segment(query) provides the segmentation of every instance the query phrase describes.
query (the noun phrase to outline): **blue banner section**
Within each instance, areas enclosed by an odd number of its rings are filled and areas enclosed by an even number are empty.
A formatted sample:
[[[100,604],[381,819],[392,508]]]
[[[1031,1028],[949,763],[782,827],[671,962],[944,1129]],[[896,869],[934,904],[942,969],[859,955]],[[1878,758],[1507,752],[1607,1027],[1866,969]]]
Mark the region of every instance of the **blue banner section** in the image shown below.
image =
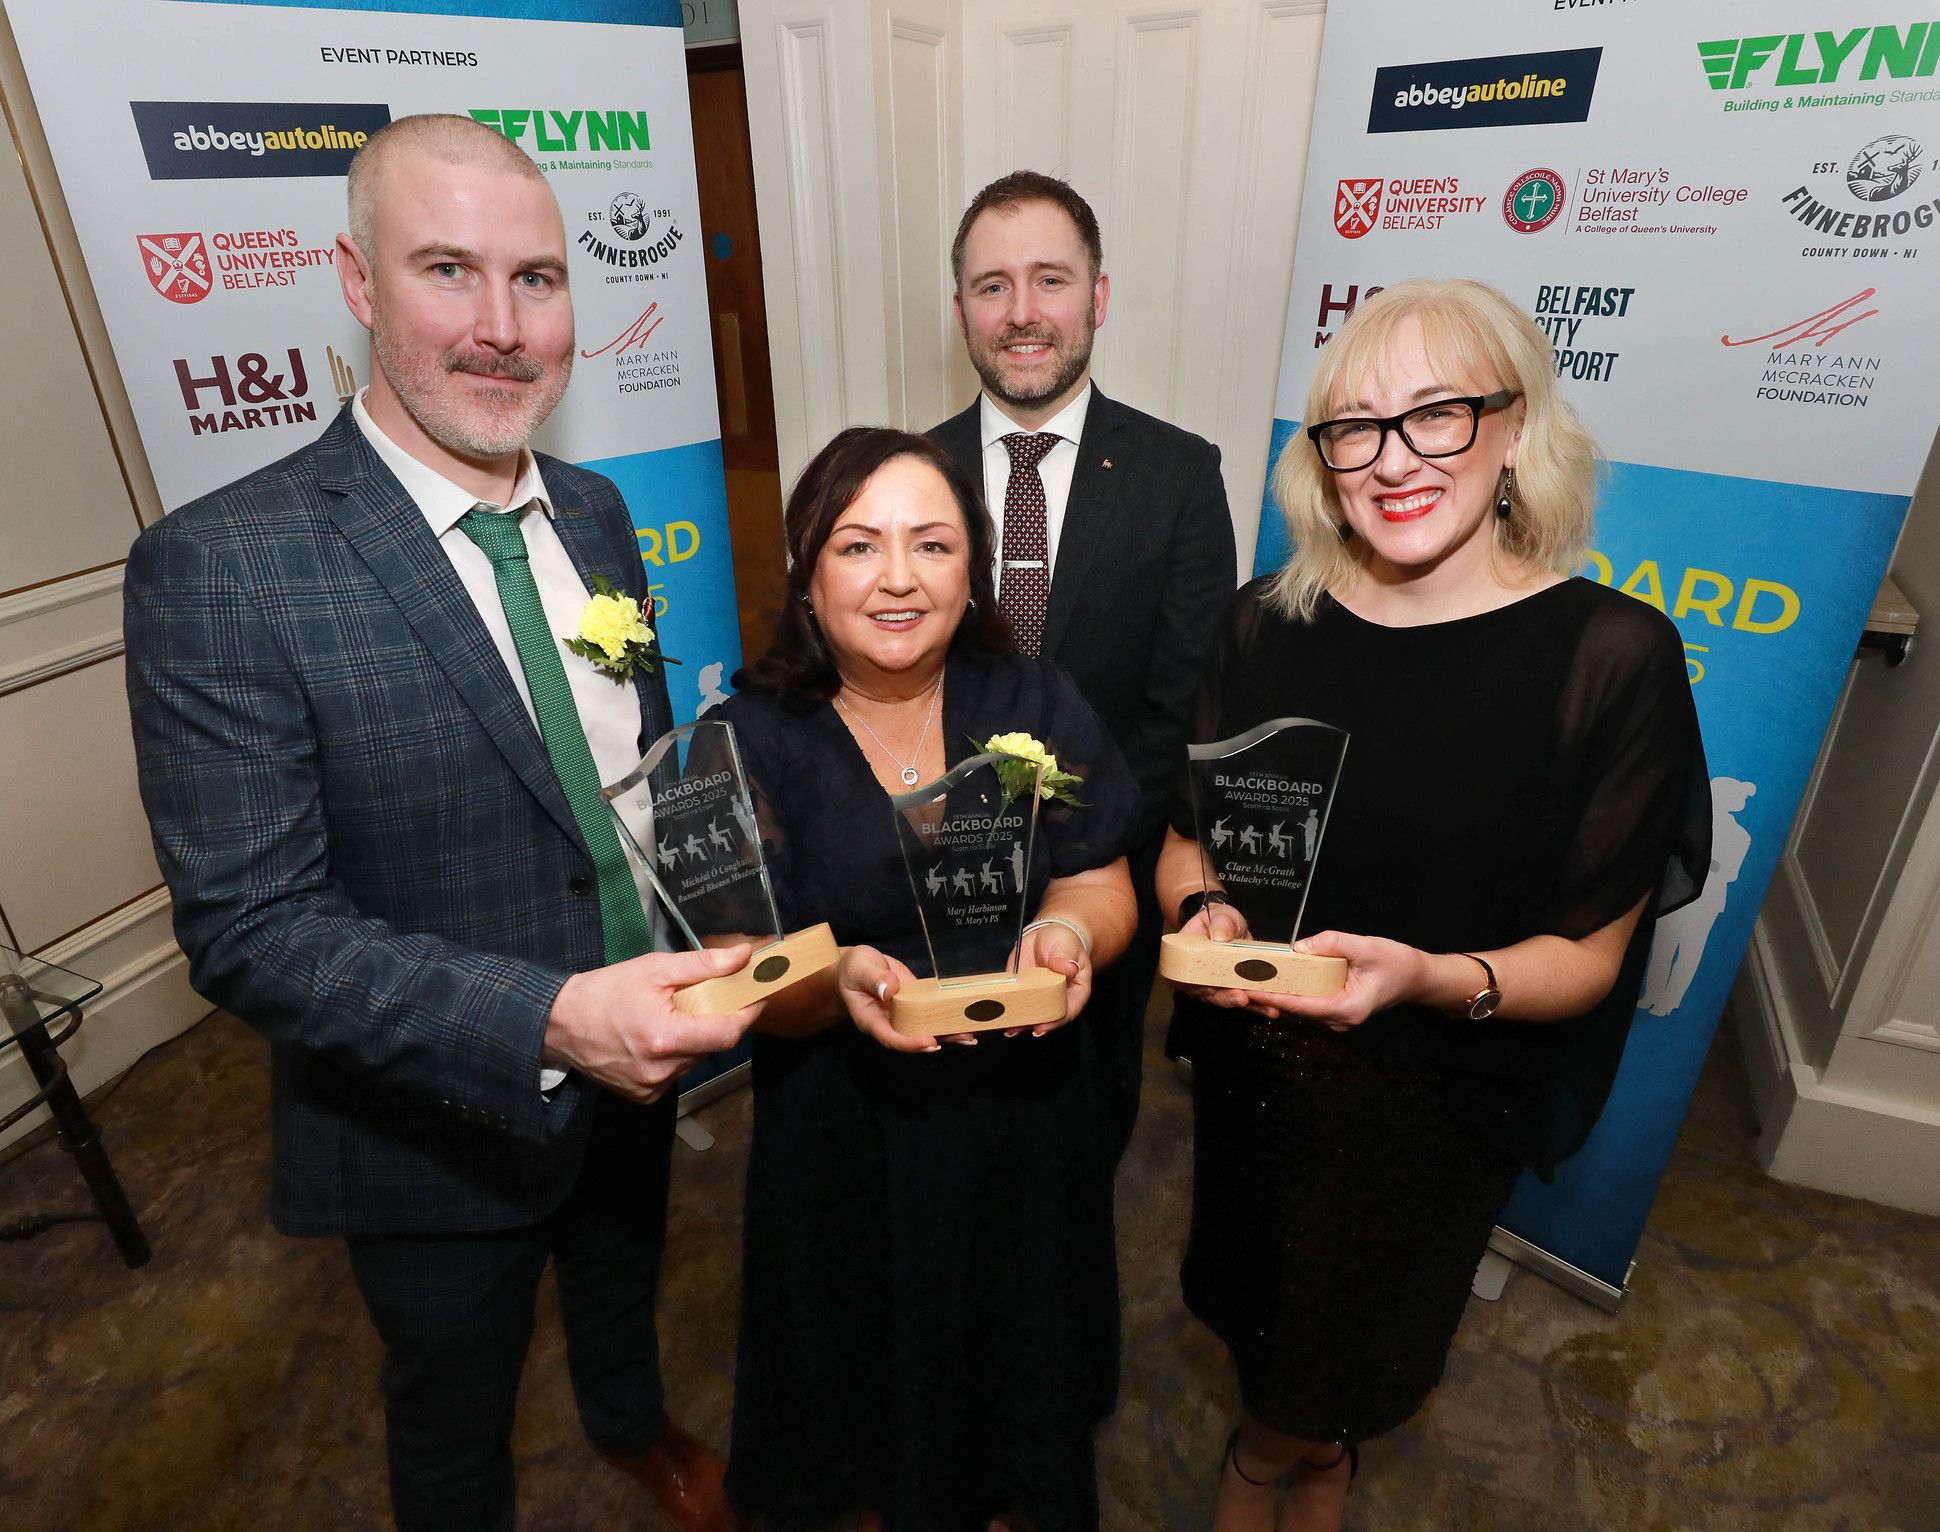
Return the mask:
[[[329,10],[460,16],[489,18],[680,27],[683,21],[679,0],[330,0]],[[175,0],[175,3],[209,3],[317,10],[316,0]]]
[[[1620,1289],[1819,746],[1819,732],[1795,724],[1829,718],[1908,504],[1906,497],[1753,480],[1631,464],[1611,464],[1599,498],[1597,545],[1583,573],[1667,612],[1682,633],[1713,786],[1713,870],[1699,900],[1661,921],[1624,1060],[1607,1106],[1585,1148],[1559,1168],[1551,1185],[1526,1175],[1499,1221],[1503,1228]],[[1290,552],[1285,526],[1268,492],[1256,546],[1255,575],[1280,567]],[[1298,432],[1297,423],[1275,420],[1272,461]]]
[[[725,479],[719,438],[685,446],[589,462],[581,465],[610,477],[621,490],[635,525],[656,611],[651,618],[663,652],[682,663],[667,668],[667,680],[676,723],[688,722],[728,696],[727,680],[741,664],[738,612],[734,590]]]

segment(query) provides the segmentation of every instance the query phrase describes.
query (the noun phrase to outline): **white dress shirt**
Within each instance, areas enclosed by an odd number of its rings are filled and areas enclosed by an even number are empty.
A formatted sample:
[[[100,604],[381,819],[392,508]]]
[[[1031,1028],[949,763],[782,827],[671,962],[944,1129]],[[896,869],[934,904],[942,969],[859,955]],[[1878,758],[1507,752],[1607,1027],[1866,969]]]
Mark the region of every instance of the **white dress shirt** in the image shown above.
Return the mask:
[[[636,687],[619,683],[583,657],[564,648],[564,640],[578,636],[579,617],[590,595],[552,523],[553,507],[531,451],[522,448],[511,507],[537,502],[540,514],[527,514],[522,523],[532,572],[601,782],[615,782],[637,766],[642,719]],[[352,403],[353,418],[370,445],[415,502],[464,587],[494,643],[536,731],[538,721],[517,649],[504,611],[491,561],[458,525],[462,517],[477,506],[497,512],[507,509],[483,501],[415,458],[388,437],[371,418],[361,389]],[[565,1078],[565,1071],[546,1069],[541,1071],[541,1090],[551,1091]],[[656,911],[649,907],[647,916],[654,925]]]
[[[1063,523],[1093,387],[1089,379],[1077,396],[1037,431],[1062,437],[1037,466],[1045,490],[1048,556],[1054,572]],[[1012,421],[987,394],[980,394],[980,419],[986,504],[996,528],[996,577],[1001,591],[1004,502],[1010,474],[1010,456],[1001,438],[1027,429]]]

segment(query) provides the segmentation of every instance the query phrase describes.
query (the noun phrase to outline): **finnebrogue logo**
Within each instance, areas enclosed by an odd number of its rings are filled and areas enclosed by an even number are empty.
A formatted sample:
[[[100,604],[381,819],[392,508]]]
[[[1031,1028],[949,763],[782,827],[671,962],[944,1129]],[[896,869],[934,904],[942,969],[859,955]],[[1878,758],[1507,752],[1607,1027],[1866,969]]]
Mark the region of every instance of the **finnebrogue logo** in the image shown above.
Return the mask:
[[[1601,47],[1382,67],[1375,72],[1367,132],[1384,133],[1587,121],[1601,59]]]
[[[1830,158],[1813,162],[1809,168],[1811,177],[1779,198],[1786,211],[1812,234],[1825,237],[1823,242],[1802,247],[1799,254],[1809,259],[1853,259],[1918,258],[1920,243],[1940,218],[1940,197],[1929,197],[1934,183],[1926,183],[1919,198],[1902,201],[1924,171],[1921,144],[1902,133],[1876,137],[1858,148],[1849,158]],[[1837,187],[1863,206],[1857,211],[1842,202]]]
[[[616,195],[605,209],[591,211],[586,215],[589,228],[580,231],[575,242],[582,249],[616,272],[604,279],[606,285],[657,280],[663,273],[657,269],[675,252],[684,237],[669,208],[649,208],[643,198],[631,191]],[[595,231],[602,227],[612,242]]]
[[[391,120],[388,105],[330,103],[167,102],[141,101],[129,103],[152,181],[235,178],[279,178],[342,175],[362,143]]]

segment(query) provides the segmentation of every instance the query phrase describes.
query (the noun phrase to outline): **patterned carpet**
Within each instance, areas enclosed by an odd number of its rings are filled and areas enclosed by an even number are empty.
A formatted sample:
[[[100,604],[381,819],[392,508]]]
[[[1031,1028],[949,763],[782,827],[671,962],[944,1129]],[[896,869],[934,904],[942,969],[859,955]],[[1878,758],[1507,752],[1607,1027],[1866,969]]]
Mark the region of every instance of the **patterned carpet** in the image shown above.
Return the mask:
[[[1770,1182],[1752,1164],[1753,1121],[1730,1026],[1713,1051],[1619,1315],[1610,1317],[1521,1272],[1496,1305],[1473,1302],[1443,1387],[1417,1421],[1367,1449],[1348,1527],[1526,1532],[1563,1528],[1714,1532],[1940,1532],[1940,1222]],[[379,1356],[337,1243],[283,1240],[267,1228],[266,1053],[247,1028],[220,1014],[147,1058],[98,1109],[109,1148],[157,1251],[147,1269],[125,1272],[99,1226],[73,1225],[0,1250],[0,1524],[9,1529],[355,1529],[387,1526],[376,1374]],[[1182,1311],[1174,1271],[1186,1221],[1190,1103],[1157,1050],[1149,1052],[1143,1113],[1118,1188],[1127,1338],[1124,1401],[1099,1442],[1107,1529],[1201,1529],[1235,1395],[1220,1347]],[[725,1441],[734,1343],[739,1197],[750,1106],[743,1091],[702,1114],[718,1145],[704,1155],[677,1148],[662,1326],[670,1397],[680,1418],[705,1439]],[[553,1297],[547,1291],[524,1385],[516,1440],[524,1528],[662,1527],[644,1494],[590,1456],[574,1421]],[[68,1158],[50,1142],[0,1166],[0,1219],[85,1205]]]

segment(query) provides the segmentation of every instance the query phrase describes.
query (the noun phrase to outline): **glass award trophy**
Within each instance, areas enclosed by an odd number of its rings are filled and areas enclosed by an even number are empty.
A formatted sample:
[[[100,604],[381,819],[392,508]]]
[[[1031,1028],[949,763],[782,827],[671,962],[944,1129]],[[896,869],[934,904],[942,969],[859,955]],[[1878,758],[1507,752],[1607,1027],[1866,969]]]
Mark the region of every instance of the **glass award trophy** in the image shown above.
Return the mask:
[[[1053,969],[1017,967],[1017,952],[1025,920],[1030,866],[1042,768],[1018,756],[984,752],[959,763],[939,779],[891,798],[897,835],[920,916],[934,976],[907,983],[891,999],[895,1029],[908,1035],[932,1035],[1037,1025],[1064,1019],[1065,977]],[[999,766],[1016,778],[1020,765],[1029,775],[1026,790],[1007,794]]]
[[[834,966],[839,951],[827,923],[783,935],[762,847],[761,833],[731,723],[701,720],[663,734],[623,779],[602,789],[645,909],[657,898],[692,946],[720,946],[733,939],[751,942],[755,949],[744,968],[676,992],[675,1008],[694,1015],[732,1012]]]
[[[1245,921],[1249,936],[1231,941],[1173,933],[1161,938],[1160,974],[1177,983],[1295,995],[1332,994],[1345,986],[1346,960],[1293,952],[1348,741],[1345,731],[1310,719],[1274,719],[1231,739],[1187,746],[1189,780],[1205,889],[1210,902],[1228,902]]]

